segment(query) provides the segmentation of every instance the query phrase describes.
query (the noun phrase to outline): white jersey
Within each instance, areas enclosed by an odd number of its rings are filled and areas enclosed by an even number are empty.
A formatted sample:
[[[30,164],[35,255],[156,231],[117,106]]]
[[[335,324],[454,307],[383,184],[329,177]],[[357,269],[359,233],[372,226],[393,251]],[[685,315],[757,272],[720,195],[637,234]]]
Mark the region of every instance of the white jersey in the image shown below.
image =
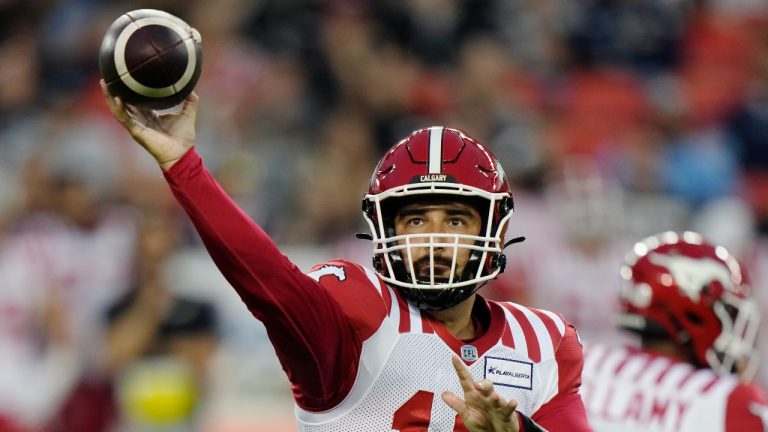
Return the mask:
[[[97,358],[100,354],[104,314],[107,308],[130,288],[135,257],[136,225],[132,214],[127,210],[120,208],[106,210],[95,226],[88,230],[77,228],[56,217],[40,215],[33,217],[24,224],[19,234],[34,252],[34,261],[30,263],[42,277],[46,278],[56,297],[63,306],[76,343],[86,359]]]
[[[38,264],[40,255],[36,254],[35,245],[25,239],[4,238],[0,246],[0,414],[16,424],[32,428],[38,428],[49,420],[71,387],[77,374],[77,358],[75,349],[49,336],[46,322],[51,302],[57,300],[50,297],[50,282]]]
[[[581,392],[587,410],[590,423],[596,432],[722,432],[768,431],[768,403],[760,389],[751,384],[740,383],[735,376],[720,377],[709,369],[698,369],[688,363],[680,362],[664,356],[650,354],[633,348],[598,345],[586,345]]]
[[[460,418],[439,396],[446,390],[462,396],[462,390],[450,360],[453,355],[461,355],[476,380],[487,378],[494,382],[496,391],[507,400],[518,400],[518,410],[531,418],[559,393],[576,389],[581,362],[579,353],[575,362],[563,361],[562,355],[557,355],[559,346],[566,337],[577,344],[574,330],[559,316],[551,312],[527,308],[513,303],[487,302],[491,316],[489,326],[484,335],[471,342],[463,342],[455,338],[440,324],[406,301],[397,290],[383,284],[373,272],[344,262],[342,266],[322,266],[314,275],[332,291],[345,284],[347,289],[371,289],[371,283],[389,308],[374,333],[363,344],[356,378],[352,389],[342,402],[328,411],[316,413],[295,408],[300,432],[385,431],[409,430],[417,424],[430,431],[464,431]],[[561,378],[574,376],[562,368],[574,370],[576,382],[561,382]],[[319,278],[331,274],[337,277]],[[342,273],[345,281],[338,281]]]

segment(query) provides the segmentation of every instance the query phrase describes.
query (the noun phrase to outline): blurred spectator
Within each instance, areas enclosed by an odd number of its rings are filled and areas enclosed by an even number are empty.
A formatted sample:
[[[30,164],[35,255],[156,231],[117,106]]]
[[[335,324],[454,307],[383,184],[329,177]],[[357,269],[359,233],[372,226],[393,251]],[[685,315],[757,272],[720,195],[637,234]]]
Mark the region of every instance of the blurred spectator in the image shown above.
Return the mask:
[[[55,424],[55,430],[91,432],[116,430],[125,431],[194,430],[198,414],[205,401],[208,366],[216,347],[217,333],[217,318],[213,305],[202,301],[181,297],[169,290],[165,281],[165,266],[179,244],[179,226],[173,223],[172,214],[156,211],[147,211],[143,216],[138,238],[138,246],[134,271],[134,287],[114,303],[105,311],[106,333],[104,348],[98,367],[84,380],[63,408]]]
[[[576,66],[593,67],[597,65],[608,65],[617,66],[638,72],[651,74],[676,66],[678,59],[678,49],[685,22],[687,1],[633,0],[629,1],[615,0],[594,0],[585,2],[578,8],[569,8],[571,14],[566,17],[569,30],[569,51]]]
[[[0,171],[0,275],[0,430],[11,432],[31,432],[39,430],[49,422],[62,402],[76,382],[82,361],[73,340],[70,311],[65,309],[51,279],[41,269],[45,264],[45,257],[40,254],[39,245],[35,236],[17,235],[13,230],[14,218],[18,217],[20,197],[13,178],[5,171]]]

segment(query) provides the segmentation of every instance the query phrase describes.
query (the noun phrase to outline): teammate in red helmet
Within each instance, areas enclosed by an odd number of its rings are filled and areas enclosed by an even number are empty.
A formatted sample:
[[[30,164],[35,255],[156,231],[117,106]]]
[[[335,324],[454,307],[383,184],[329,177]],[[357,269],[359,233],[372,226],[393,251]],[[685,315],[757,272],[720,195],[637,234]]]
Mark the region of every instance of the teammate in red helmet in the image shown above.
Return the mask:
[[[691,232],[665,232],[636,243],[627,256],[620,273],[625,282],[620,297],[619,326],[640,336],[641,349],[587,345],[582,392],[595,431],[657,432],[668,431],[684,432],[705,431],[719,432],[768,431],[768,401],[761,389],[749,382],[755,371],[756,363],[755,344],[760,317],[758,307],[751,299],[750,287],[738,262],[725,248],[705,242],[699,234]]]
[[[267,235],[234,204],[215,181],[194,149],[197,96],[189,96],[180,113],[162,116],[130,109],[105,92],[106,101],[116,119],[159,161],[171,189],[192,220],[214,261],[256,318],[263,322],[293,388],[299,431],[505,431],[590,431],[579,392],[583,359],[581,346],[574,328],[559,314],[511,303],[493,302],[480,297],[475,292],[504,269],[503,240],[513,201],[503,170],[491,152],[477,141],[458,130],[440,127],[418,130],[393,147],[376,167],[368,193],[363,200],[363,212],[370,226],[374,250],[373,270],[342,260],[326,262],[305,275],[281,253]]]

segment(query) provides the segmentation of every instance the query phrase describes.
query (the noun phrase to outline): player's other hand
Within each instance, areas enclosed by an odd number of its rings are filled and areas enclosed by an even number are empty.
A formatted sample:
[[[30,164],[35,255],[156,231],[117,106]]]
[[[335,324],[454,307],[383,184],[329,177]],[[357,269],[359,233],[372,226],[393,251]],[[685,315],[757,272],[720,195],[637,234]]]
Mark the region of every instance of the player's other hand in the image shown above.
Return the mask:
[[[179,112],[160,115],[156,111],[142,109],[124,104],[120,99],[108,93],[105,83],[102,79],[100,83],[105,100],[113,116],[124,126],[134,139],[141,145],[156,159],[163,169],[167,170],[185,154],[195,143],[195,122],[197,110],[198,97],[194,92],[185,100]]]
[[[454,355],[452,362],[464,393],[464,400],[450,392],[443,392],[442,397],[443,401],[459,414],[468,430],[472,432],[519,432],[518,416],[514,413],[518,402],[514,400],[507,401],[494,391],[492,382],[488,380],[474,381],[468,369],[458,357]]]

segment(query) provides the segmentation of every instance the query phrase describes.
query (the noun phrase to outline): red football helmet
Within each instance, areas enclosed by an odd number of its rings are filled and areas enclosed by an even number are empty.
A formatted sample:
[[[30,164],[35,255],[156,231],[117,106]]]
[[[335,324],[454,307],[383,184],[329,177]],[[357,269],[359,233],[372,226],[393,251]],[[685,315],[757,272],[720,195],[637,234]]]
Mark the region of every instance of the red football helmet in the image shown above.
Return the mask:
[[[667,337],[689,352],[692,360],[700,367],[708,366],[720,374],[729,374],[740,368],[744,376],[751,377],[756,366],[755,344],[760,316],[756,303],[751,298],[751,290],[738,262],[725,248],[706,243],[699,234],[691,232],[665,232],[636,243],[625,259],[625,264],[621,269],[621,276],[626,281],[620,297],[619,324],[624,328],[654,337]]]
[[[363,198],[363,212],[371,230],[374,247],[374,268],[385,281],[401,288],[406,296],[425,309],[441,309],[455,305],[467,298],[484,283],[496,277],[503,269],[505,261],[503,254],[503,228],[512,213],[513,204],[508,183],[502,168],[491,152],[477,141],[459,130],[441,127],[431,127],[416,131],[390,149],[379,162],[372,177],[368,194]],[[406,201],[431,196],[460,197],[476,206],[483,219],[482,232],[477,236],[453,234],[417,235],[396,235],[393,222],[395,211]],[[435,248],[449,248],[454,250],[451,269],[455,269],[459,249],[469,249],[469,261],[460,275],[451,274],[447,280],[436,280],[433,267],[428,278],[418,278],[413,264],[408,258],[414,248],[426,248],[433,260]]]

